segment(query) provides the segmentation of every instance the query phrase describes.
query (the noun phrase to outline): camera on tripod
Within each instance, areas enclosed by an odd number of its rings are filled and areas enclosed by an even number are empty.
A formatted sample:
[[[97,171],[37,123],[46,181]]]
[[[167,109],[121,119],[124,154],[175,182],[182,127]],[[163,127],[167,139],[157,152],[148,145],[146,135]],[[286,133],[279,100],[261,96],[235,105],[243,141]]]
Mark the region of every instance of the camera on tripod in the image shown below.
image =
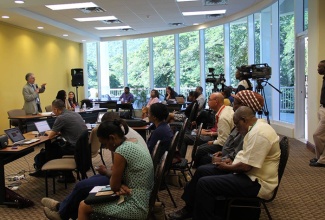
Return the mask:
[[[267,63],[265,63],[261,64],[243,65],[239,67],[236,67],[239,71],[242,77],[251,78],[254,80],[255,79],[265,79],[267,80],[271,78],[271,73],[272,75],[271,68]]]
[[[205,81],[207,82],[205,83],[213,83],[214,87],[213,92],[220,91],[217,86],[221,84],[222,85],[222,89],[220,90],[223,90],[224,86],[225,81],[226,83],[225,75],[222,73],[218,75],[220,76],[214,74],[215,69],[213,68],[208,68],[209,70],[209,72]]]

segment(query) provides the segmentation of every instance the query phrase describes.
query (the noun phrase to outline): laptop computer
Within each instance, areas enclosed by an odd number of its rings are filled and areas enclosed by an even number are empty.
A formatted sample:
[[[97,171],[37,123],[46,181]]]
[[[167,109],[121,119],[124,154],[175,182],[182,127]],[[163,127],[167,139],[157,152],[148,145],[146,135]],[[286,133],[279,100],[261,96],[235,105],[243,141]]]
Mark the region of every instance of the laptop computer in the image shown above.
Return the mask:
[[[87,123],[86,125],[88,130],[92,130],[94,127],[98,126],[101,122],[101,120],[103,116],[106,112],[99,112],[98,115],[97,120],[95,124],[91,124]]]
[[[43,121],[34,122],[35,126],[36,127],[38,131],[41,136],[44,136],[45,132],[51,130],[51,129],[47,121],[45,120],[41,120]]]
[[[184,104],[185,102],[185,101],[184,97],[175,97],[177,103],[180,104]]]
[[[27,145],[38,141],[41,140],[36,138],[34,139],[25,139],[25,138],[21,132],[18,127],[14,128],[4,130],[4,131],[11,141],[12,141],[13,145]]]

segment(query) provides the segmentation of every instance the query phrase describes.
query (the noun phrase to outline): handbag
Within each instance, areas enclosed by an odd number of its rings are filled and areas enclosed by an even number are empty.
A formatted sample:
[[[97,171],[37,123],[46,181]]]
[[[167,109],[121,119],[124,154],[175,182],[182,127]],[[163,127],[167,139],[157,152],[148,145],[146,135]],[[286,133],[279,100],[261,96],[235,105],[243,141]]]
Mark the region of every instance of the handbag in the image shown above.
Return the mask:
[[[13,191],[7,188],[5,188],[6,194],[6,201],[14,203],[11,205],[16,206],[19,208],[25,208],[30,207],[34,205],[34,202],[30,200],[25,198]]]

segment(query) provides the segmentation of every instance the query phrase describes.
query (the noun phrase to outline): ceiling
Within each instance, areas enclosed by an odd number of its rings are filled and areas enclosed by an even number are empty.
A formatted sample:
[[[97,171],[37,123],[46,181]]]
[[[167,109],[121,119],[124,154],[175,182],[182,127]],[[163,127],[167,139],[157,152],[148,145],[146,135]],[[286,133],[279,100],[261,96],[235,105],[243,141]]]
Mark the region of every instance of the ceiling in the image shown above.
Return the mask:
[[[218,19],[223,19],[232,16],[257,5],[263,2],[271,2],[266,0],[202,0],[186,2],[176,2],[176,0],[78,0],[25,0],[25,4],[17,4],[12,0],[0,0],[0,21],[32,30],[78,42],[88,41],[100,41],[112,39],[117,37],[121,38],[132,35],[147,35],[154,32],[164,32],[176,29],[190,27],[195,23],[202,25]],[[104,10],[104,12],[95,12],[85,13],[78,9],[60,10],[54,11],[44,6],[46,5],[89,2],[91,1]],[[74,18],[107,16],[116,16],[123,24],[106,24],[100,21],[82,22],[76,21]],[[194,16],[183,16],[181,12],[219,10],[226,9],[226,14],[220,17],[208,18],[204,15]],[[131,30],[98,30],[93,27],[121,26],[119,25],[127,25],[131,27]],[[182,23],[178,26],[170,25],[173,23]],[[3,15],[10,16],[7,19],[1,18]],[[215,3],[225,3],[224,4],[205,5]],[[36,29],[40,26],[45,29]],[[64,37],[63,34],[69,35]]]

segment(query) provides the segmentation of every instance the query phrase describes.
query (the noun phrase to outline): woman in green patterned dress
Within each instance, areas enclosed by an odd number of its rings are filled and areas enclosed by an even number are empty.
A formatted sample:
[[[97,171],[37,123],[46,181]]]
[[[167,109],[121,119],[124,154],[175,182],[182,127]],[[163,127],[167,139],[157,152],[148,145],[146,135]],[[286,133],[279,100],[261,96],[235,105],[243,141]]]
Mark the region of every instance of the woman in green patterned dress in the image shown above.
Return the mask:
[[[116,201],[98,204],[89,206],[82,201],[79,206],[78,217],[79,220],[88,219],[91,213],[97,213],[118,218],[127,219],[146,219],[148,212],[150,195],[154,182],[154,171],[151,157],[147,148],[144,147],[139,144],[125,138],[125,136],[128,132],[128,127],[124,120],[116,120],[113,122],[102,122],[98,128],[97,135],[100,141],[103,145],[114,153],[114,162],[110,179],[110,184],[111,188],[115,193],[124,197],[124,201]],[[103,175],[107,174],[108,176],[107,170],[104,166],[100,166],[97,171]]]

